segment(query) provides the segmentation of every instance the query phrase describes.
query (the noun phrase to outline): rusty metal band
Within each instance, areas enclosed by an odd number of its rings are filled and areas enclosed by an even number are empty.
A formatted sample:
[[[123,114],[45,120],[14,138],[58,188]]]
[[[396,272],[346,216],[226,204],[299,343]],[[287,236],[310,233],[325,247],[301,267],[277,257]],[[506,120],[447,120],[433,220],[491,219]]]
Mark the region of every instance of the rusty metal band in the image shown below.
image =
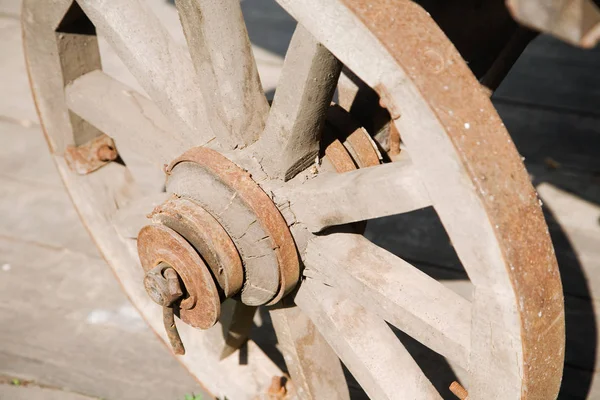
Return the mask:
[[[225,297],[230,297],[234,295],[241,289],[243,282],[243,268],[239,254],[232,240],[220,223],[209,213],[191,199],[172,197],[162,204],[155,208],[151,215],[153,220],[159,222],[175,231],[185,238],[198,252],[208,265],[222,290]]]
[[[339,106],[335,105],[330,107],[327,114],[327,121],[341,136],[339,139],[344,142],[344,146],[349,146],[349,151],[359,168],[363,168],[378,165],[380,164],[380,158],[374,144],[370,138],[367,132],[351,114]]]
[[[330,161],[333,166],[338,173],[348,172],[357,169],[357,168],[352,158],[349,154],[347,150],[339,140],[335,139],[326,147],[325,151],[325,155]]]
[[[189,150],[171,162],[165,171],[169,174],[178,163],[185,162],[192,162],[198,164],[221,182],[235,191],[243,202],[256,216],[259,223],[268,234],[271,245],[278,261],[280,273],[280,285],[277,295],[267,304],[273,304],[277,302],[284,296],[293,290],[299,280],[299,260],[294,240],[282,215],[269,197],[252,178],[250,174],[239,167],[223,155],[212,149],[201,147],[197,147]]]
[[[369,137],[367,132],[361,127],[359,127],[348,137],[347,141],[357,155],[359,167],[364,168],[379,165],[380,161],[379,157],[372,141]]]

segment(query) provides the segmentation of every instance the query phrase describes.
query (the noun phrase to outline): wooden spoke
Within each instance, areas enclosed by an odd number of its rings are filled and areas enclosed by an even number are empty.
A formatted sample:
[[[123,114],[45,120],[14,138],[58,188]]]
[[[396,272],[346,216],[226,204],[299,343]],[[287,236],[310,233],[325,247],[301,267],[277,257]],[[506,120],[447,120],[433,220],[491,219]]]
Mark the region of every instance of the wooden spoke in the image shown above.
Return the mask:
[[[162,111],[172,122],[187,142],[197,145],[205,144],[214,137],[207,118],[194,67],[185,51],[177,45],[158,19],[141,0],[81,0],[77,2],[144,89]]]
[[[325,236],[317,237],[309,242],[305,257],[306,270],[314,269],[332,285],[347,293],[353,293],[355,300],[368,310],[389,322],[433,350],[467,368],[469,359],[471,320],[471,305],[467,300],[396,256],[373,244],[361,235],[353,234],[332,234]]]
[[[94,71],[78,78],[65,88],[66,103],[71,110],[94,126],[113,138],[119,149],[125,147],[142,155],[145,159],[161,168],[183,152],[191,143],[184,143],[178,132],[173,130],[170,122],[153,102],[129,87],[112,78],[100,71]]]
[[[253,318],[257,308],[256,307],[248,306],[238,301],[229,299],[221,304],[220,324],[215,326],[206,332],[206,339],[210,349],[215,352],[220,360],[225,359],[236,351],[248,340],[248,336],[253,325]]]
[[[270,314],[277,336],[278,343],[282,352],[296,390],[302,399],[349,399],[349,392],[339,359],[335,353],[321,335],[313,323],[300,308],[294,306],[287,298],[278,306],[270,309]]]
[[[327,109],[330,104],[341,69],[341,64],[329,51],[311,36],[302,26],[298,24],[289,48],[264,132],[254,149],[265,171],[272,177],[288,180],[313,163],[319,151],[319,143]]]
[[[407,212],[431,205],[427,192],[410,160],[404,160],[396,162],[347,172],[341,174],[324,174],[293,188],[288,194],[293,212],[296,216],[297,220],[307,225],[312,232],[317,232],[329,226],[343,224]]]
[[[177,0],[176,3],[193,62],[202,86],[201,90],[204,97],[208,115],[214,132],[221,144],[230,148],[243,147],[255,141],[264,128],[269,107],[262,88],[243,17],[239,0]]]
[[[411,356],[384,321],[347,298],[341,295],[334,289],[308,278],[302,285],[295,298],[296,304],[306,313],[360,384],[371,399],[442,399]]]

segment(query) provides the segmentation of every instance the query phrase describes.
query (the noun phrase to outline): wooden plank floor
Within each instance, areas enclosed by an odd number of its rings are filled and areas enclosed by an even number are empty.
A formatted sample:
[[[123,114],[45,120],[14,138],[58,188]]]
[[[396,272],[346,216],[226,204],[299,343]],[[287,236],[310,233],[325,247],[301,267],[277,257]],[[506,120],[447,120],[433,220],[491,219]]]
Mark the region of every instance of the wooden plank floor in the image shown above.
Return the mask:
[[[19,0],[0,0],[0,142],[0,215],[0,376],[26,378],[43,386],[32,392],[17,395],[14,388],[0,384],[0,398],[50,398],[35,393],[63,389],[70,395],[52,394],[58,398],[79,398],[83,395],[113,399],[178,399],[199,388],[146,327],[126,299],[79,222],[49,158],[30,99],[20,48]],[[567,310],[567,350],[561,399],[600,399],[599,363],[600,279],[600,81],[600,50],[586,51],[573,48],[548,37],[540,37],[531,44],[493,98],[522,155],[543,203],[562,274]],[[433,211],[426,210],[372,222],[367,237],[417,265],[467,297],[470,285]],[[269,0],[244,0],[242,4],[264,84],[270,93],[277,82],[281,61],[294,27],[293,20]],[[444,389],[455,376],[462,378],[464,374],[413,341],[397,333],[413,354],[423,362],[423,368],[447,399],[451,397]],[[183,41],[173,8],[161,0],[149,0],[178,40]],[[132,79],[116,59],[103,60],[109,72],[130,83]],[[259,330],[257,340],[268,347]]]

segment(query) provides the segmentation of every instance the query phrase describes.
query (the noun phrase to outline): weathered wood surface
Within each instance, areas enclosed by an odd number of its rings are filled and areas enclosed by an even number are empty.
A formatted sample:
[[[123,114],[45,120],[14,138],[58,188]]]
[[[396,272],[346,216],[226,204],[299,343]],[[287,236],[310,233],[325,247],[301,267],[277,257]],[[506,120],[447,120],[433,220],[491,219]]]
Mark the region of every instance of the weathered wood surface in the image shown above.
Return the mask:
[[[93,71],[74,80],[65,88],[66,103],[70,109],[82,118],[112,138],[120,150],[125,147],[129,152],[137,153],[151,163],[162,169],[163,165],[168,163],[187,149],[182,139],[173,128],[171,123],[162,113],[155,103],[128,86],[114,79],[100,71]]]
[[[200,94],[198,79],[189,56],[173,39],[161,23],[160,19],[151,11],[146,2],[140,0],[119,2],[111,1],[86,1],[78,2],[86,14],[104,36],[112,48],[149,95],[178,129],[189,145],[201,145],[211,140],[214,136],[207,117],[204,100]]]
[[[239,0],[213,0],[209,1],[189,0],[177,0],[176,4],[185,34],[193,63],[201,85],[201,90],[208,117],[208,123],[213,127],[213,131],[223,146],[229,148],[244,147],[257,139],[264,128],[269,108],[258,73],[240,6]]]
[[[552,34],[563,40],[582,47],[589,48],[594,47],[600,38],[600,10],[596,2],[592,0],[563,0],[539,1],[507,0],[507,5],[516,20],[528,27]]]
[[[299,398],[317,400],[321,398],[336,399],[350,399],[347,385],[339,358],[319,332],[316,326],[302,310],[294,306],[293,300],[285,299],[282,303],[271,308],[269,312],[277,337],[278,344],[288,367],[294,386]]]
[[[441,399],[436,390],[409,353],[384,321],[354,302],[351,295],[347,296],[320,282],[309,279],[304,282],[295,298],[295,303],[310,317],[327,341],[370,397],[376,399],[393,399],[397,398],[422,399]],[[402,371],[401,377],[392,371]]]
[[[430,199],[417,171],[409,160],[402,161],[346,172],[342,174],[327,174],[319,176],[295,188],[290,195],[290,206],[299,221],[307,225],[312,231],[317,232],[327,227],[403,213],[423,208],[431,205]]]
[[[322,128],[325,121],[325,112],[332,99],[341,69],[339,61],[302,26],[298,24],[290,45],[268,119],[263,133],[253,149],[266,172],[273,178],[289,179],[312,164],[318,154]]]
[[[16,386],[11,384],[0,384],[0,394],[5,398],[12,400],[96,400],[98,399],[87,396],[55,388],[41,387],[29,385]]]
[[[7,212],[0,225],[0,300],[3,305],[0,309],[0,376],[16,377],[100,398],[119,398],[128,392],[127,397],[140,400],[148,397],[179,398],[186,392],[201,391],[200,387],[171,356],[132,306],[81,224],[47,151],[47,146],[38,127],[25,128],[13,123],[0,122],[0,135],[5,143],[0,152],[0,163],[9,173],[1,173],[0,209]],[[13,399],[13,392],[0,389],[0,397]],[[69,394],[59,393],[55,397],[68,399]],[[45,391],[41,399],[54,398]],[[36,392],[25,397],[35,399]],[[132,383],[137,387],[130,391]]]
[[[351,234],[331,234],[320,238],[315,238],[308,244],[305,260],[308,275],[312,269],[325,277],[325,282],[343,292],[357,295],[354,300],[370,312],[384,319],[415,339],[467,369],[471,342],[471,303],[462,297],[398,257],[374,245],[361,235]]]
[[[523,108],[519,102],[502,102],[500,112],[523,153],[536,181],[546,181],[571,191],[595,203],[599,202],[595,172],[598,168],[593,162],[597,153],[594,146],[598,125],[595,117],[584,109],[598,103],[585,98],[595,92],[594,85],[597,81],[590,73],[583,83],[575,78],[586,74],[595,60],[600,60],[595,53],[583,53],[561,45],[557,51],[549,52],[540,45],[543,41],[538,40],[527,50],[530,55],[543,58],[534,68],[531,64],[520,64],[521,71],[529,69],[537,72],[506,87],[505,93],[516,92],[520,94],[519,100],[528,101],[528,108]],[[596,398],[598,379],[592,380],[596,357],[589,349],[597,346],[596,312],[598,305],[584,296],[567,297],[567,357],[569,364],[566,370],[563,391],[565,398],[583,398],[590,390],[589,398]],[[445,276],[449,285],[459,282],[465,276],[442,267],[453,262],[453,253],[444,234],[432,234],[426,223],[434,220],[414,217],[410,219],[397,218],[391,223],[381,222],[379,240],[384,233],[396,252],[406,251],[428,263],[423,268],[433,275],[437,274]],[[590,229],[579,229],[580,225],[576,220],[564,226],[576,233],[566,237],[559,223],[551,224],[563,277],[573,277],[565,285],[565,290],[580,293],[597,298],[597,284],[588,281],[597,275],[596,239],[590,240]],[[16,227],[25,237],[35,239],[44,238],[54,243],[74,243],[84,236],[83,232],[77,234],[71,226],[71,234],[55,235],[56,227],[39,203],[28,202],[26,197],[16,202],[24,205],[15,210],[15,195],[28,192],[31,181],[26,181],[6,197],[3,209],[10,209],[14,217],[4,224],[6,229]],[[9,160],[5,171],[22,171],[28,179],[36,177],[36,171],[25,171],[18,161],[38,150],[43,155],[43,143],[36,145],[24,140],[34,134],[27,130],[12,141],[18,148],[3,148],[0,159]],[[22,120],[36,121],[15,99],[20,97],[18,89],[15,96],[7,96],[8,103],[2,103],[2,117],[20,116]],[[38,209],[40,214],[35,214],[38,221],[49,221],[38,225],[46,228],[34,230],[19,221],[18,216]],[[546,72],[560,70],[569,67],[572,72],[561,73],[554,81],[562,84],[552,86],[540,81]],[[559,157],[553,157],[562,164],[559,169],[549,169],[543,161],[545,150]],[[572,214],[575,198],[571,199],[552,211],[568,216]],[[583,221],[595,221],[596,215],[586,206],[580,215]],[[578,105],[569,110],[552,108],[553,102],[561,100],[563,106]],[[31,157],[29,161],[31,166],[40,166],[40,157]],[[50,177],[45,182],[53,182],[60,188],[60,179]],[[2,132],[16,132],[11,122]],[[5,74],[18,80],[21,65],[14,74]],[[19,53],[6,59],[21,61]],[[578,108],[583,108],[587,116],[581,119]],[[2,66],[3,70],[14,65],[12,61]],[[542,138],[552,137],[549,145]],[[575,251],[571,243],[581,244]],[[577,340],[577,347],[570,344],[572,340]],[[397,232],[392,239],[388,232]],[[10,42],[0,42],[0,48]],[[562,138],[574,137],[574,142]],[[575,163],[580,159],[590,163]],[[13,85],[12,79],[4,88]],[[61,210],[69,210],[66,203]],[[540,103],[548,107],[541,110]],[[22,93],[28,95],[26,86]],[[87,245],[94,252],[92,244]],[[9,248],[6,254],[15,249]],[[569,57],[561,58],[566,53]]]

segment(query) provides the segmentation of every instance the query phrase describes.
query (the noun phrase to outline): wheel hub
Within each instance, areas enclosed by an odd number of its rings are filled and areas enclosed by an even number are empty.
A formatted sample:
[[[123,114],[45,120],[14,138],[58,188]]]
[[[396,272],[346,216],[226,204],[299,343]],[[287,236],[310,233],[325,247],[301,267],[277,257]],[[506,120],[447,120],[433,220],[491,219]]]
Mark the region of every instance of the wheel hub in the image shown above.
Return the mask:
[[[172,309],[186,323],[199,329],[208,329],[218,321],[221,301],[233,297],[249,306],[272,305],[293,290],[299,280],[299,262],[297,249],[287,224],[276,205],[249,173],[218,152],[204,147],[190,149],[167,166],[167,191],[174,195],[155,209],[149,216],[153,222],[141,230],[138,236],[138,252],[146,274],[145,286],[151,298],[158,304]],[[327,135],[333,136],[322,152],[335,171],[342,172],[374,164],[380,160],[373,147],[358,146],[366,134],[348,121],[350,117],[333,108]],[[182,296],[166,305],[163,297],[171,295],[164,287],[165,267],[174,272],[182,284]],[[182,347],[178,335],[173,330],[174,322],[165,317],[165,326],[175,350]],[[164,268],[157,274],[153,273],[161,264]]]
[[[241,302],[253,306],[276,303],[294,288],[299,278],[299,257],[294,240],[285,220],[271,199],[252,178],[250,174],[216,151],[207,148],[200,147],[191,149],[173,161],[167,168],[167,191],[182,197],[192,199],[216,219],[225,230],[235,245],[244,266],[244,281],[239,294]]]
[[[150,213],[153,224],[143,227],[138,236],[138,251],[143,268],[148,273],[161,263],[165,263],[178,274],[183,284],[184,297],[172,305],[176,312],[185,323],[200,329],[208,329],[216,323],[219,317],[221,301],[234,296],[246,305],[255,306],[276,303],[294,288],[299,278],[299,262],[297,250],[286,222],[273,202],[248,173],[216,151],[205,148],[193,148],[171,163],[166,170],[168,176],[167,190],[175,195]],[[156,296],[149,291],[151,298]]]

